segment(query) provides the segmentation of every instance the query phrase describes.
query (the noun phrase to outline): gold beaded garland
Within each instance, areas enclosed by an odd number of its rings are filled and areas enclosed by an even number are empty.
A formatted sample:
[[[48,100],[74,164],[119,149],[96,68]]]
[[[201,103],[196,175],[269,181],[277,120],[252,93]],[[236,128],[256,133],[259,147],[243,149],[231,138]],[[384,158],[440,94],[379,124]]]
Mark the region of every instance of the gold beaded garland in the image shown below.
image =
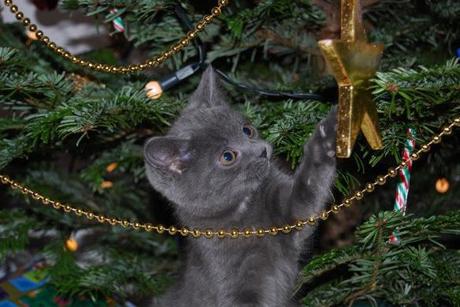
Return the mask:
[[[176,43],[170,46],[168,50],[158,57],[148,60],[141,64],[132,64],[127,67],[123,66],[105,65],[101,65],[97,63],[91,63],[87,61],[70,54],[67,50],[58,46],[41,32],[42,37],[41,41],[53,51],[67,59],[72,58],[71,61],[75,64],[96,70],[108,73],[121,73],[136,72],[157,66],[166,60],[174,54],[178,52],[189,44],[191,40],[197,36],[198,32],[202,31],[212,20],[220,15],[223,9],[228,3],[228,1],[218,1],[217,5],[211,9],[211,15],[205,15],[201,20],[197,22],[196,26],[181,39]],[[19,21],[24,18],[23,23],[24,26],[28,26],[29,31],[34,32],[38,30],[38,27],[34,24],[30,24],[30,19],[25,16],[13,2],[13,0],[5,0],[4,3],[16,17]],[[58,53],[58,49],[62,48]]]
[[[377,177],[376,183],[368,183],[363,191],[358,191],[351,197],[346,199],[339,205],[333,205],[330,210],[321,212],[319,216],[311,216],[306,220],[297,220],[294,224],[281,227],[277,227],[273,226],[266,229],[260,228],[256,230],[247,229],[243,231],[239,231],[238,229],[234,229],[229,232],[222,229],[216,232],[211,229],[204,230],[196,229],[190,230],[186,228],[178,229],[174,226],[166,227],[159,225],[144,224],[111,218],[78,208],[52,200],[38,193],[33,191],[3,175],[0,175],[0,182],[11,187],[13,189],[19,190],[22,194],[30,196],[34,199],[39,200],[43,205],[50,205],[57,210],[62,210],[67,213],[72,213],[78,216],[83,216],[90,220],[94,219],[101,224],[107,223],[111,225],[119,225],[125,228],[140,229],[150,232],[154,230],[160,234],[165,232],[171,235],[179,234],[183,236],[191,235],[196,238],[203,236],[207,238],[212,238],[215,236],[222,238],[228,236],[232,238],[245,237],[254,237],[252,236],[262,237],[266,234],[276,235],[280,232],[289,233],[293,230],[302,230],[305,225],[314,226],[319,218],[326,220],[330,215],[330,213],[337,213],[341,207],[349,207],[352,203],[352,199],[362,199],[364,196],[364,192],[371,192],[371,186],[373,190],[375,184],[383,184],[386,182],[386,178],[396,176],[398,170],[407,165],[407,161],[403,161],[395,168],[390,168],[386,175]],[[432,141],[422,146],[419,152],[428,151],[430,147],[430,143],[442,141],[440,135],[447,131],[445,126],[440,133],[432,138]],[[455,119],[448,127],[451,130],[454,126],[460,126],[460,117]],[[411,155],[409,160],[414,160],[420,158],[417,152],[417,156]]]

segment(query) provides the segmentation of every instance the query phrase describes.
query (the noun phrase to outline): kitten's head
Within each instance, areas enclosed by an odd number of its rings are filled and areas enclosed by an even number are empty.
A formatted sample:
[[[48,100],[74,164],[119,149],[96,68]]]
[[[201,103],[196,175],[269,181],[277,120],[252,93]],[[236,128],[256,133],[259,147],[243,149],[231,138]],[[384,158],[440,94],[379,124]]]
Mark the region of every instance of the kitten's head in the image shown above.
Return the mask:
[[[246,197],[255,191],[269,174],[270,160],[272,150],[271,146],[260,138],[255,128],[239,113],[231,109],[220,87],[218,78],[213,68],[209,67],[203,74],[199,87],[191,97],[188,105],[165,137],[153,137],[146,142],[144,149],[147,176],[153,187],[178,206],[178,209],[198,217],[205,217],[218,215],[231,210]]]

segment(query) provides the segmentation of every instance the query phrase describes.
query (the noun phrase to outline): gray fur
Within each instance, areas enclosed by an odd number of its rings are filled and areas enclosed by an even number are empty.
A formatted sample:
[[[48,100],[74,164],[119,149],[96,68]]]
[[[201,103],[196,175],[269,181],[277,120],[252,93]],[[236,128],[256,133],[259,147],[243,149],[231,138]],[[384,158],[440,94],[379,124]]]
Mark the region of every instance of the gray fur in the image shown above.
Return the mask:
[[[284,174],[271,160],[272,146],[257,136],[250,138],[241,130],[247,122],[238,112],[231,109],[219,85],[219,81],[213,69],[209,67],[204,73],[198,88],[191,98],[189,103],[165,137],[152,137],[147,141],[144,151],[147,175],[152,186],[170,200],[181,223],[191,228],[230,229],[234,227],[243,228],[247,226],[264,227],[292,223],[299,218],[305,218],[320,211],[325,207],[336,172],[335,145],[335,133],[336,113],[334,109],[326,119],[321,122],[309,141],[304,147],[304,158],[294,175]],[[153,306],[199,307],[206,306],[296,306],[289,298],[299,270],[297,265],[303,244],[315,230],[312,226],[299,232],[254,238],[223,239],[189,238],[187,242],[185,266],[177,283],[163,296],[153,302]],[[219,157],[225,148],[231,148],[240,152],[238,161],[232,167],[224,167],[219,164]]]

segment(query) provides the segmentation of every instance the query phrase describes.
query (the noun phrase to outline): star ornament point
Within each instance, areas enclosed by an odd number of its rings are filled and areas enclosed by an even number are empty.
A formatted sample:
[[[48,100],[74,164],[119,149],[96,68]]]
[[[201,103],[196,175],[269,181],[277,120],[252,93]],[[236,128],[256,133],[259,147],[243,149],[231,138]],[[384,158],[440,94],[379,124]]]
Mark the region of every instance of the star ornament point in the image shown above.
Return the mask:
[[[341,0],[341,38],[322,40],[318,42],[320,49],[338,84],[339,90],[338,122],[337,135],[337,157],[344,158],[349,158],[359,132],[362,131],[372,149],[381,149],[383,145],[378,126],[378,121],[376,107],[369,89],[369,81],[376,73],[383,51],[383,44],[368,43],[362,20],[362,14],[359,0]]]

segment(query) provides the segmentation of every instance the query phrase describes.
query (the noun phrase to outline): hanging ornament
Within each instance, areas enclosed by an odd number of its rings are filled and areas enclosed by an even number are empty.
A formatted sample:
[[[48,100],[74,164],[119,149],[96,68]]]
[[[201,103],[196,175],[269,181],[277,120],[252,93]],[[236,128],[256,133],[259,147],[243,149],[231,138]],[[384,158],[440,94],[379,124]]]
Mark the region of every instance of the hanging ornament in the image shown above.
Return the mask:
[[[74,252],[78,250],[78,243],[74,236],[72,235],[66,240],[65,245],[66,249],[72,252]]]
[[[399,175],[400,181],[398,182],[395,197],[394,211],[401,212],[404,216],[406,211],[407,205],[408,193],[409,195],[410,178],[412,167],[412,160],[409,159],[415,147],[415,138],[414,140],[415,133],[414,129],[409,128],[407,131],[407,138],[405,142],[405,146],[403,152],[403,161],[406,161],[406,166],[399,171]],[[400,240],[397,230],[395,230],[389,239],[390,243],[394,244],[398,244]]]
[[[125,25],[123,20],[119,15],[112,20],[112,24],[116,32],[120,32],[121,33],[125,32]],[[115,8],[109,10],[110,13],[116,15],[118,12],[119,11]]]
[[[442,194],[446,193],[449,189],[450,185],[449,181],[445,178],[439,178],[436,180],[435,187],[436,191],[441,194]]]
[[[377,150],[383,147],[378,125],[378,121],[376,107],[369,89],[369,81],[376,73],[383,50],[383,44],[370,44],[367,40],[362,18],[360,0],[341,0],[341,38],[321,40],[318,43],[324,57],[337,81],[339,89],[338,123],[337,134],[337,157],[344,158],[350,157],[355,142],[359,132],[362,131],[372,149]]]

